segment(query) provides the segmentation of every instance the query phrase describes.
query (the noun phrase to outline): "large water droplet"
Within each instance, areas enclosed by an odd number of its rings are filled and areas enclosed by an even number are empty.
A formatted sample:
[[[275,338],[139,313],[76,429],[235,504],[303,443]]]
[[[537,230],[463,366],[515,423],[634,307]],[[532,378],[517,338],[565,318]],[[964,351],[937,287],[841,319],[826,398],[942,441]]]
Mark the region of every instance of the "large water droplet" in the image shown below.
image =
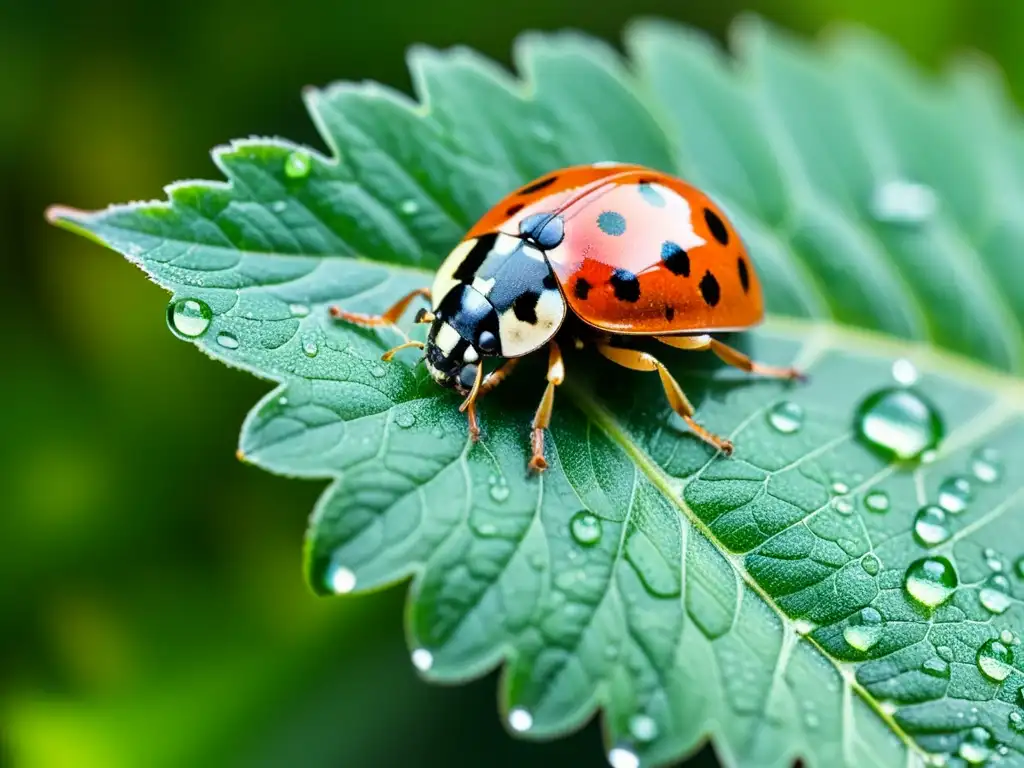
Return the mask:
[[[399,414],[395,419],[395,422],[400,428],[407,429],[412,427],[416,421],[415,415],[407,412]]]
[[[1003,575],[997,573],[988,578],[979,592],[979,599],[983,607],[990,612],[998,615],[1004,613],[1009,607],[1011,603],[1009,580]]]
[[[656,721],[648,715],[644,714],[637,714],[630,718],[629,725],[629,731],[632,736],[637,742],[644,743],[648,743],[653,741],[658,737],[659,731]]]
[[[999,639],[989,639],[979,648],[976,658],[978,667],[985,676],[994,681],[1000,682],[1006,679],[1013,670],[1014,653],[1010,647]]]
[[[972,487],[969,479],[962,476],[952,476],[943,481],[938,490],[938,504],[949,512],[957,514],[963,511],[972,497]]]
[[[532,727],[533,719],[532,715],[524,708],[518,707],[511,710],[508,717],[508,721],[510,726],[514,731],[521,732],[527,731]]]
[[[944,557],[923,558],[914,562],[907,569],[904,585],[909,595],[924,606],[935,608],[949,599],[954,593],[958,585],[958,578],[952,563]]]
[[[330,569],[327,575],[327,583],[331,590],[336,594],[346,594],[352,592],[356,585],[356,576],[351,570],[343,566],[333,565]]]
[[[973,454],[971,464],[972,473],[979,481],[989,484],[997,482],[1002,477],[1002,461],[999,452],[993,448],[981,448]]]
[[[418,648],[413,651],[411,657],[413,665],[419,670],[424,672],[430,670],[433,664],[433,656],[431,652],[423,648]]]
[[[868,650],[876,644],[882,636],[883,630],[881,614],[875,609],[870,607],[865,607],[857,617],[851,618],[850,622],[844,629],[844,638],[849,645],[855,649],[864,652]]]
[[[958,755],[970,764],[975,765],[983,763],[989,758],[995,745],[992,736],[988,730],[983,727],[978,726],[970,729],[961,742],[958,749]]]
[[[386,375],[386,371],[384,367],[379,365],[374,365],[370,370],[371,375],[377,378],[382,378]]]
[[[804,411],[801,406],[790,401],[783,401],[772,406],[767,413],[767,419],[770,425],[777,431],[784,434],[791,434],[799,431],[803,424],[804,418]]]
[[[227,349],[233,350],[239,348],[239,343],[236,337],[228,332],[224,331],[219,333],[216,338],[218,345]]]
[[[600,519],[594,515],[588,512],[580,511],[573,516],[570,523],[570,530],[572,535],[576,542],[584,546],[592,546],[600,540],[602,533],[602,525]]]
[[[620,746],[610,750],[608,754],[608,761],[611,768],[639,768],[640,764],[639,756],[631,750],[625,747]]]
[[[889,510],[890,506],[890,500],[888,495],[884,491],[876,490],[867,494],[864,498],[864,502],[865,506],[869,511],[877,513],[883,513]]]
[[[913,390],[900,388],[887,388],[869,395],[858,407],[855,418],[856,433],[871,446],[886,457],[907,460],[917,459],[922,453],[937,446],[943,435],[944,428],[936,409]]]
[[[301,151],[294,151],[288,155],[285,161],[284,168],[285,175],[289,178],[294,179],[302,179],[309,175],[312,168],[312,160],[308,153]]]
[[[930,676],[940,678],[948,678],[950,674],[949,662],[937,657],[933,657],[923,662],[921,668],[924,673]]]
[[[204,302],[197,299],[180,299],[169,304],[167,311],[167,322],[170,329],[178,336],[185,339],[192,339],[203,335],[209,327],[213,316],[212,309]]]
[[[307,339],[302,346],[303,352],[307,357],[312,358],[316,357],[319,351],[318,343],[312,339]]]
[[[929,186],[904,179],[895,179],[880,184],[874,189],[870,203],[871,215],[877,220],[884,223],[906,225],[921,225],[933,216],[937,207],[938,199],[934,190]]]
[[[902,386],[912,386],[918,379],[919,375],[917,369],[911,361],[904,358],[895,360],[892,366],[892,374],[894,379]]]
[[[947,540],[951,534],[947,524],[947,517],[944,509],[935,505],[927,505],[918,511],[915,518],[913,530],[916,541],[923,546],[930,547],[937,545]]]

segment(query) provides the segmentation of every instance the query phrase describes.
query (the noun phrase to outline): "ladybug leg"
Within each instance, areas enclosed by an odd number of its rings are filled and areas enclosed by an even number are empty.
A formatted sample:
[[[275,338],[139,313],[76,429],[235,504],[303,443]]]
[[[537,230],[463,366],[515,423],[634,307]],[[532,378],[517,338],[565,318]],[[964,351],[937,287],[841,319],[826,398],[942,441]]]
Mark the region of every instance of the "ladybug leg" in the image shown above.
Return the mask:
[[[598,350],[603,356],[621,366],[638,371],[657,371],[669,403],[672,408],[703,441],[731,456],[734,447],[731,441],[713,434],[697,423],[693,417],[694,409],[676,380],[662,363],[653,356],[644,352],[613,346],[606,342],[597,343]]]
[[[509,375],[519,362],[519,358],[508,358],[500,366],[484,377],[477,395],[478,398],[488,393],[494,389]]]
[[[656,337],[658,341],[676,348],[695,351],[710,350],[726,363],[744,371],[774,378],[806,380],[806,376],[795,368],[789,367],[778,367],[766,365],[755,362],[741,352],[707,335],[693,336],[684,336],[664,336]]]
[[[422,349],[426,346],[423,342],[415,341],[410,341],[399,345],[389,350],[382,355],[381,360],[387,362],[391,360],[396,353],[404,349],[415,348]]]
[[[429,300],[432,292],[427,288],[419,288],[409,293],[401,298],[382,314],[377,315],[349,312],[337,306],[329,306],[329,312],[332,317],[365,327],[376,327],[396,324],[414,298],[422,296]],[[417,317],[417,322],[423,322],[426,315],[422,313]]]
[[[477,372],[472,389],[459,408],[460,412],[467,412],[469,434],[473,442],[478,441],[480,431],[475,406],[475,401],[479,394],[482,383],[482,366],[477,366]]]
[[[547,376],[547,385],[533,420],[531,437],[532,455],[529,464],[529,469],[540,472],[547,468],[547,463],[544,457],[544,432],[549,426],[553,409],[555,388],[564,381],[565,369],[560,349],[555,341],[551,341],[549,347],[549,360]]]

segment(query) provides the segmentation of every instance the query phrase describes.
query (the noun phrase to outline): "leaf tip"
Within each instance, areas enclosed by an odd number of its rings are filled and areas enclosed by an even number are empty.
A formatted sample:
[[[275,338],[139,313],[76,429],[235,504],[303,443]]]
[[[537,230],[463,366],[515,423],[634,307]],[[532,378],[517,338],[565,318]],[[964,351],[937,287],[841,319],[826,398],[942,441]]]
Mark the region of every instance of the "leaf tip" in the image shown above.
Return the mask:
[[[105,247],[109,245],[86,226],[86,222],[94,213],[59,204],[55,204],[47,207],[44,212],[45,219],[50,224],[83,237]]]

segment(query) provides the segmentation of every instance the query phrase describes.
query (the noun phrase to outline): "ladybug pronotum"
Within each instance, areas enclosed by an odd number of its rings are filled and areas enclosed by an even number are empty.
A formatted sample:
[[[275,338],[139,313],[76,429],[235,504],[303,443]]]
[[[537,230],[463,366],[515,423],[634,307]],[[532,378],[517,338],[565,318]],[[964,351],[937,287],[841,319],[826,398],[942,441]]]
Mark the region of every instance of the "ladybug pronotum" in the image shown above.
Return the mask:
[[[474,403],[504,380],[522,357],[547,346],[549,357],[546,388],[532,423],[532,470],[544,470],[544,432],[551,420],[555,388],[565,379],[565,368],[556,337],[570,313],[578,319],[588,341],[602,356],[628,369],[658,372],[669,404],[701,439],[729,455],[733,443],[704,429],[693,418],[694,410],[674,377],[654,355],[626,347],[629,336],[646,336],[684,350],[710,350],[727,363],[748,372],[785,379],[803,378],[796,369],[764,366],[710,336],[714,332],[737,331],[760,323],[765,313],[759,280],[740,237],[719,208],[701,191],[675,177],[637,165],[602,163],[566,168],[545,175],[503,198],[472,227],[439,268],[432,286],[408,293],[381,315],[365,315],[331,307],[332,316],[364,327],[394,325],[417,296],[427,297],[433,306],[418,313],[416,321],[430,324],[426,343],[408,342],[384,354],[386,361],[402,348],[423,347],[425,363],[433,380],[466,396],[460,410],[467,411],[470,433],[474,440],[480,435]],[[482,358],[499,358],[504,362],[484,377]]]

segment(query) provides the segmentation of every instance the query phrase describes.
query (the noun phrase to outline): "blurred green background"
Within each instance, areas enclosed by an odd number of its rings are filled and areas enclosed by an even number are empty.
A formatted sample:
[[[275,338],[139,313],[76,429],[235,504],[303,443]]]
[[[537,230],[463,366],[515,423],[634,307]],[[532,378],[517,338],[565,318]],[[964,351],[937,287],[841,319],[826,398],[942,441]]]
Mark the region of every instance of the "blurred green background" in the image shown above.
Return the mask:
[[[276,478],[235,460],[236,436],[246,412],[268,385],[209,360],[171,335],[164,322],[166,294],[118,255],[44,224],[43,209],[54,202],[90,209],[114,202],[162,197],[162,184],[181,178],[218,178],[207,150],[234,137],[276,134],[322,147],[300,101],[300,87],[340,79],[375,79],[409,90],[403,52],[411,43],[466,44],[508,64],[512,38],[523,29],[581,28],[617,44],[621,27],[633,15],[654,15],[685,21],[723,38],[730,19],[746,9],[808,36],[839,20],[863,22],[895,40],[924,65],[935,69],[951,52],[970,47],[987,53],[1006,70],[1014,96],[1024,95],[1024,4],[1013,0],[631,0],[519,0],[513,3],[420,2],[208,1],[204,4],[39,0],[4,4],[0,19],[0,321],[6,343],[0,366],[0,605],[3,611],[0,665],[0,764],[31,767],[210,766],[600,766],[604,763],[597,724],[553,745],[530,744],[508,738],[496,715],[496,676],[459,688],[428,687],[413,672],[402,632],[404,587],[357,598],[315,599],[302,580],[300,565],[304,523],[322,484]]]

